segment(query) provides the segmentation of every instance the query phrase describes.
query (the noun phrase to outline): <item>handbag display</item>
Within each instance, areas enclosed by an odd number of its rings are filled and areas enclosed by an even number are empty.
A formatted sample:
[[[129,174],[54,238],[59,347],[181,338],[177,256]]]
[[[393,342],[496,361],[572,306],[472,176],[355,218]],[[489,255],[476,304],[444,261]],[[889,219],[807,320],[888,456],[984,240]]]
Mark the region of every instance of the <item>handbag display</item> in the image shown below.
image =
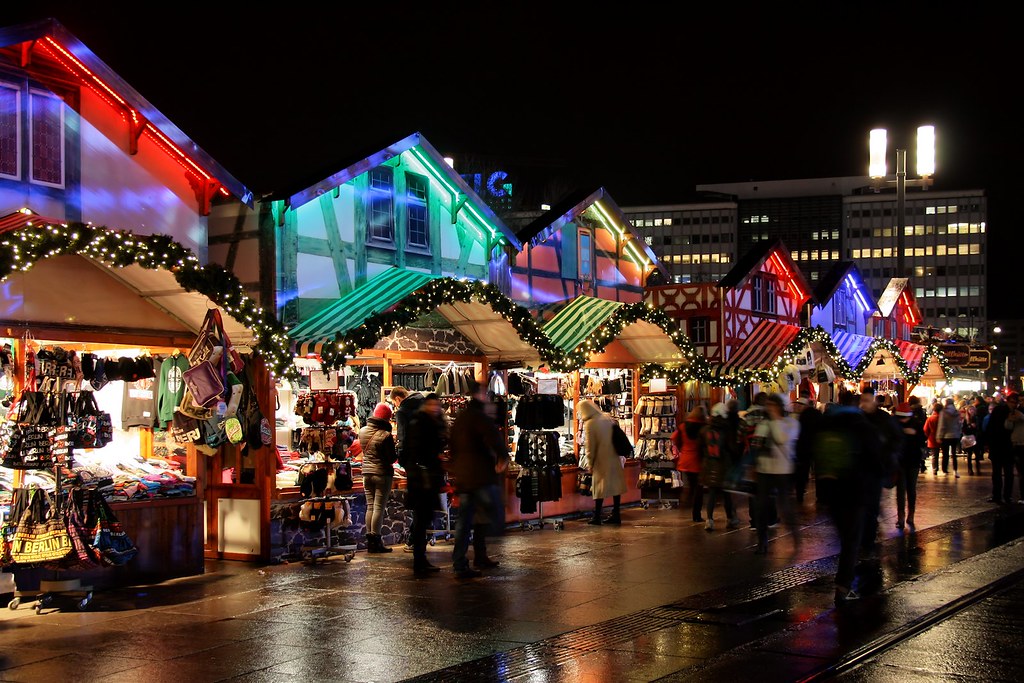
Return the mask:
[[[577,474],[577,484],[576,489],[579,494],[587,496],[591,496],[592,484],[592,473],[580,470]]]
[[[16,564],[37,564],[62,560],[73,551],[70,537],[61,515],[56,514],[49,496],[40,489],[33,489],[29,505],[22,514],[17,526],[11,546],[11,557]]]
[[[71,445],[76,448],[102,448],[111,442],[113,438],[113,432],[112,419],[109,413],[100,410],[95,399],[94,392],[83,391],[79,393],[71,415],[67,419],[72,432]]]

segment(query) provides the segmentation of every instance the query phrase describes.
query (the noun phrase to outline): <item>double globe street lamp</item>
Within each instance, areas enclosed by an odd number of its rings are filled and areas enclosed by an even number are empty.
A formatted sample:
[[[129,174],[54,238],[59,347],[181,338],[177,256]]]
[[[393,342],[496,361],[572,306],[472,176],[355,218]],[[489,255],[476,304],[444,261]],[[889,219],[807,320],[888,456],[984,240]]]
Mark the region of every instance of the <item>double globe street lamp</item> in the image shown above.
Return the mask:
[[[897,256],[895,277],[906,277],[905,260],[905,207],[907,186],[916,186],[926,190],[932,185],[935,168],[935,128],[931,125],[917,127],[917,174],[921,177],[914,179],[907,179],[906,149],[896,149],[896,172],[894,181],[887,180],[887,131],[883,127],[871,130],[869,136],[869,175],[876,183],[876,191],[887,184],[894,183],[897,197]]]

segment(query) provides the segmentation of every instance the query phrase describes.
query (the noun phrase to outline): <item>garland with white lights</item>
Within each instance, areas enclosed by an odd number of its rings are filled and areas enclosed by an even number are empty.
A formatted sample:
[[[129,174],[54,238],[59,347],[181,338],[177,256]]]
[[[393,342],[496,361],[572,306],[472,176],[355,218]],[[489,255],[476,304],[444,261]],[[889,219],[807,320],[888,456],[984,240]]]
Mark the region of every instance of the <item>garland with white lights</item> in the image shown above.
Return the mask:
[[[235,276],[217,264],[201,265],[195,254],[166,235],[147,236],[77,223],[22,228],[6,234],[0,242],[0,283],[16,271],[27,271],[36,263],[50,257],[64,255],[78,255],[90,258],[112,268],[120,268],[134,264],[150,270],[168,270],[184,290],[205,295],[237,321],[245,325],[254,334],[251,347],[263,357],[278,376],[292,377],[296,375],[289,348],[290,341],[282,325],[274,316],[266,312],[245,294],[244,287]]]
[[[433,279],[415,292],[404,298],[389,310],[369,316],[361,325],[346,332],[337,332],[333,343],[325,345],[321,352],[322,365],[326,368],[336,368],[344,365],[346,358],[354,356],[361,350],[374,347],[381,339],[408,325],[423,315],[432,312],[442,305],[458,302],[468,303],[472,301],[485,304],[511,324],[521,340],[534,347],[543,361],[550,364],[556,357],[556,351],[547,336],[528,310],[511,300],[494,285],[483,281],[464,281],[448,277]]]
[[[911,368],[894,342],[884,339],[874,339],[863,357],[856,367],[851,366],[842,356],[829,333],[819,326],[812,328],[803,328],[769,368],[756,370],[740,370],[726,377],[717,376],[710,364],[696,364],[690,367],[647,364],[641,367],[641,381],[648,381],[652,378],[663,377],[676,384],[693,380],[718,387],[739,386],[751,383],[765,384],[776,381],[786,366],[790,365],[809,343],[821,344],[827,355],[834,360],[838,376],[853,381],[860,381],[874,359],[877,350],[882,349],[890,353],[908,384],[917,384],[926,372],[932,358],[938,360],[948,382],[952,380],[952,370],[940,349],[935,345],[930,345],[923,355],[916,371]]]
[[[651,323],[662,329],[676,347],[680,350],[685,365],[692,373],[707,368],[707,361],[699,355],[693,343],[680,329],[677,321],[669,316],[660,309],[656,309],[649,303],[637,302],[619,307],[603,324],[596,329],[575,349],[559,352],[551,364],[551,369],[556,372],[570,372],[580,369],[588,363],[593,355],[602,353],[608,345],[617,338],[624,328],[639,321]]]

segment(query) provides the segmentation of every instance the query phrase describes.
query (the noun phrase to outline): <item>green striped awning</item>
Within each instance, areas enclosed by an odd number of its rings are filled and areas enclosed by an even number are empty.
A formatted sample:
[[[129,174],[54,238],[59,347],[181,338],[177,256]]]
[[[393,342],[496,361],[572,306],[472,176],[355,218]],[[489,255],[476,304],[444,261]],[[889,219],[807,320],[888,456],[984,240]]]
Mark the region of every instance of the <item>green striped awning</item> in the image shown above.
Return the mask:
[[[571,302],[544,325],[544,331],[557,349],[567,352],[576,349],[596,330],[606,322],[623,304],[618,302],[582,295]]]
[[[296,351],[300,356],[312,353],[319,353],[325,343],[332,341],[339,332],[343,334],[359,326],[369,317],[388,310],[405,298],[439,276],[396,268],[389,268],[318,313],[290,330],[289,335],[296,344]]]

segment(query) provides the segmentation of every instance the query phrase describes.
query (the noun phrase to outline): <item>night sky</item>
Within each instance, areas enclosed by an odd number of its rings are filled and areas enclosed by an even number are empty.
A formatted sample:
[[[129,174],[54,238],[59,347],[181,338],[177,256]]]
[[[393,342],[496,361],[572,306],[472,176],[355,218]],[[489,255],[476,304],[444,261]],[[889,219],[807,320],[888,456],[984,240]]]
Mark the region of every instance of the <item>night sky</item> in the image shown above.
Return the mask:
[[[383,9],[352,9],[350,2],[333,9],[294,11],[300,3],[205,3],[164,4],[39,2],[7,3],[0,13],[0,26],[48,17],[57,19],[229,171],[259,194],[294,188],[297,179],[338,170],[360,153],[420,131],[442,154],[521,159],[568,170],[581,186],[605,186],[619,205],[682,202],[698,183],[866,175],[868,130],[887,126],[891,145],[908,146],[912,174],[915,126],[934,123],[939,141],[935,189],[985,189],[989,195],[990,282],[1012,278],[1021,242],[1010,206],[1023,174],[1012,163],[1021,158],[1018,38],[1012,20],[974,10],[949,11],[915,3],[912,11],[885,7],[884,16],[856,16],[854,5],[834,16],[816,3],[788,3],[788,10],[731,4],[729,11],[693,10],[690,5],[584,4],[572,11],[532,2],[460,7],[463,3],[362,3]],[[991,318],[1024,317],[1024,305],[1000,287],[990,293]]]

